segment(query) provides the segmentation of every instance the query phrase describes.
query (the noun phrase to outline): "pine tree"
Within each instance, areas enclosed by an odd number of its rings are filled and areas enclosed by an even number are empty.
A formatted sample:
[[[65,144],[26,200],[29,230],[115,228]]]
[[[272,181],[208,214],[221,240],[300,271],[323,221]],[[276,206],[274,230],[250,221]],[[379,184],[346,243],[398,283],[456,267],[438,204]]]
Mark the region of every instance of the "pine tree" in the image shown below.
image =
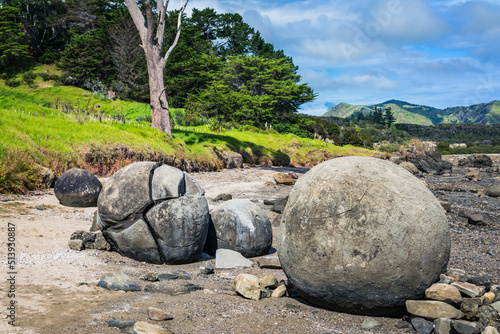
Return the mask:
[[[395,122],[395,120],[394,116],[392,112],[392,108],[391,107],[387,107],[385,110],[384,117],[383,116],[385,124],[389,127]]]

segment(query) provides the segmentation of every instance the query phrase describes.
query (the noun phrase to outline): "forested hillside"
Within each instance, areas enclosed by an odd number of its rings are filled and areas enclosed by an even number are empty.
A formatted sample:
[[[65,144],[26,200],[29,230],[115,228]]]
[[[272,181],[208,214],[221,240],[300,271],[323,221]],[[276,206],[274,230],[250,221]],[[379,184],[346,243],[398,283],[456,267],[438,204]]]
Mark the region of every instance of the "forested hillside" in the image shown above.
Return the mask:
[[[466,107],[454,107],[443,109],[420,105],[412,104],[404,101],[394,100],[390,100],[385,102],[368,106],[356,105],[352,105],[342,102],[330,109],[323,117],[330,117],[353,118],[361,120],[365,119],[375,112],[376,108],[386,109],[390,107],[396,123],[427,125],[437,124],[460,123],[500,124],[500,101],[495,100],[489,103],[483,103]]]

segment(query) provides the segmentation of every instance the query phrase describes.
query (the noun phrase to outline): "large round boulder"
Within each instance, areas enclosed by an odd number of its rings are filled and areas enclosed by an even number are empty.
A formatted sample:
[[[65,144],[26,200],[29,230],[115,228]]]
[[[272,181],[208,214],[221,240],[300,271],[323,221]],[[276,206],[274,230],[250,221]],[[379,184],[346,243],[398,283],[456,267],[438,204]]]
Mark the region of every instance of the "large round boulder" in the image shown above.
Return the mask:
[[[282,267],[290,282],[301,297],[314,304],[338,311],[371,315],[395,315],[404,312],[405,300],[422,298],[427,288],[445,271],[450,255],[450,235],[446,217],[439,202],[421,181],[405,170],[390,162],[368,157],[346,157],[327,161],[315,167],[298,180],[291,192],[277,235],[277,249]]]
[[[272,226],[268,217],[258,205],[248,200],[240,199],[235,199],[224,202],[210,211],[211,221],[205,251],[209,254],[215,254],[215,251],[220,248],[233,250],[240,253],[247,258],[264,255],[268,253],[272,244]]]
[[[191,176],[174,167],[153,162],[139,162],[128,165],[116,172],[105,184],[98,199],[98,215],[97,224],[102,231],[104,236],[114,249],[123,255],[139,261],[154,263],[166,263],[171,264],[192,262],[198,259],[201,254],[207,237],[209,220],[209,209],[203,190]]]
[[[73,168],[64,172],[57,180],[54,187],[54,193],[56,197],[62,205],[73,207],[95,207],[97,204],[97,200],[102,187],[102,185],[95,175],[88,171],[77,168]]]

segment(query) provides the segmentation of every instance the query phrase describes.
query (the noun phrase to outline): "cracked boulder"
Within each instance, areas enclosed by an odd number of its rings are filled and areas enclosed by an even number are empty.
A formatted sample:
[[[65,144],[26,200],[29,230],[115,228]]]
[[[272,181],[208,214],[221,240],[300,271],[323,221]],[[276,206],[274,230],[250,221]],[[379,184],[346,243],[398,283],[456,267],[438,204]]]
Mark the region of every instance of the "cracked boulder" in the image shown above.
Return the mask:
[[[197,260],[201,254],[207,236],[209,220],[209,211],[207,202],[202,189],[190,175],[168,165],[163,165],[153,162],[137,162],[124,167],[115,173],[105,184],[98,198],[98,215],[97,224],[106,239],[111,245],[113,249],[123,255],[139,261],[161,264],[189,263]]]
[[[205,251],[213,256],[218,248],[234,250],[246,257],[254,257],[268,254],[272,243],[272,226],[268,217],[258,205],[248,200],[240,199],[233,199],[223,203],[211,210],[210,214],[211,220]]]
[[[403,169],[387,161],[365,157],[347,157],[333,159],[316,166],[298,180],[291,192],[277,233],[277,250],[282,267],[291,284],[302,298],[316,305],[337,311],[368,315],[395,315],[405,313],[405,300],[423,298],[426,289],[439,279],[440,274],[445,272],[450,254],[450,234],[446,216],[439,202],[420,180]]]

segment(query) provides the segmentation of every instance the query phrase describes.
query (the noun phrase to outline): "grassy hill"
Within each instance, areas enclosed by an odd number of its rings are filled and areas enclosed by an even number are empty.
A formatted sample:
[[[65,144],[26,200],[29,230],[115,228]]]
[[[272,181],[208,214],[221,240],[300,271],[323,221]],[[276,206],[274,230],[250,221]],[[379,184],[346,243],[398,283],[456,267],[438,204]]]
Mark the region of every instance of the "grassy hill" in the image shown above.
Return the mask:
[[[500,101],[493,101],[489,103],[478,104],[467,107],[456,107],[443,109],[439,109],[427,106],[413,104],[403,101],[393,100],[388,101],[370,106],[352,105],[345,103],[340,103],[323,115],[323,117],[338,117],[345,118],[349,117],[357,112],[362,112],[366,115],[367,113],[372,112],[374,107],[380,107],[383,109],[391,107],[397,123],[427,125],[449,123],[467,123],[496,124],[500,123]]]
[[[359,155],[371,155],[376,152],[350,146],[340,147],[317,140],[303,138],[289,134],[278,134],[275,130],[262,131],[250,127],[247,131],[234,129],[223,133],[211,133],[206,126],[174,129],[172,138],[150,127],[150,123],[140,120],[149,116],[147,104],[119,100],[111,101],[97,94],[74,87],[58,86],[51,80],[44,81],[39,77],[30,86],[21,82],[17,87],[9,87],[0,79],[0,192],[24,192],[38,187],[41,181],[40,174],[44,167],[49,168],[59,175],[69,168],[76,167],[87,169],[99,175],[109,175],[131,162],[148,160],[167,163],[187,171],[216,171],[222,169],[225,152],[236,152],[242,155],[245,163],[268,166],[281,165],[312,166],[336,156]]]

